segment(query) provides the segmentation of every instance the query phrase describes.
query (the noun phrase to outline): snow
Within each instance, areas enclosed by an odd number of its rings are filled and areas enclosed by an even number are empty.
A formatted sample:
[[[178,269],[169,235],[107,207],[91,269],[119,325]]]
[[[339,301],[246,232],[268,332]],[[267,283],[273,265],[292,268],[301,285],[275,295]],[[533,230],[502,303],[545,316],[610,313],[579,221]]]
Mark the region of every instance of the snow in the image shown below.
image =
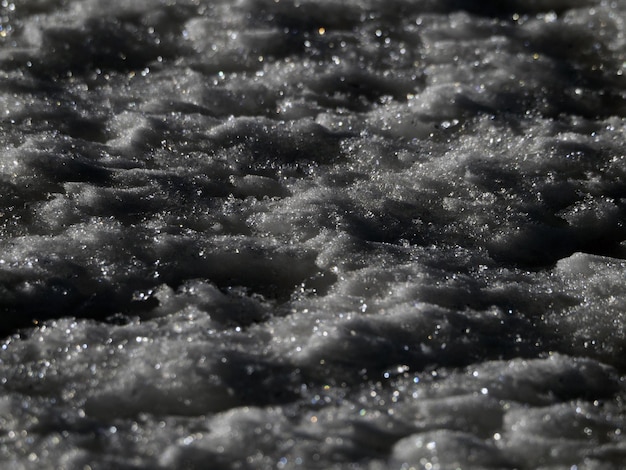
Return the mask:
[[[620,468],[626,460],[626,288],[626,87],[626,4],[601,0],[554,0],[483,2],[411,0],[323,1],[301,0],[180,1],[10,0],[0,2],[0,467],[9,469],[299,468],[340,469]]]

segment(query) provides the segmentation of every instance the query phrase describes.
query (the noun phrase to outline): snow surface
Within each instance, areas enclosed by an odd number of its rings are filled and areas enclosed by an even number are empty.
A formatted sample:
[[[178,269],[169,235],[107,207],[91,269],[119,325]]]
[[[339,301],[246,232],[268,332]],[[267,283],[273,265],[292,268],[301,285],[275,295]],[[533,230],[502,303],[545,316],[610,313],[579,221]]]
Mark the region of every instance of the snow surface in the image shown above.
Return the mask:
[[[0,464],[3,469],[485,469],[620,469],[626,461],[626,48],[626,2],[619,0],[465,0],[131,0],[2,0],[0,9]]]

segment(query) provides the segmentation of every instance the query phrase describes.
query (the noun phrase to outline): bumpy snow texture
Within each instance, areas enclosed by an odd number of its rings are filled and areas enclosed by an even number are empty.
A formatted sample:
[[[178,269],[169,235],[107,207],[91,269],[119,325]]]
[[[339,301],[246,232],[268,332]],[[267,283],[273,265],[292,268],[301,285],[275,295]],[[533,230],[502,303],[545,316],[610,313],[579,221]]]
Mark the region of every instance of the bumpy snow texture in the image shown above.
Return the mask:
[[[1,0],[0,17],[0,462],[3,469],[455,469],[614,469],[626,461],[626,2],[590,0],[216,0]]]

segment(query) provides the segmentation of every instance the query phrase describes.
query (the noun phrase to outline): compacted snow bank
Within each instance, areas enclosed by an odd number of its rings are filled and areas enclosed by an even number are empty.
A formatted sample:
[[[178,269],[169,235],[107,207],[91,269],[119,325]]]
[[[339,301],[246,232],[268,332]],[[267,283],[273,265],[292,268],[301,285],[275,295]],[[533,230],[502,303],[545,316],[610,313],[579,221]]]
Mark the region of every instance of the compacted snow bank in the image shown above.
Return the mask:
[[[0,7],[0,463],[6,469],[302,468],[371,469],[613,469],[626,462],[626,260],[626,5],[621,1],[561,0],[483,2],[410,0],[326,1],[299,0],[183,1],[3,0]]]

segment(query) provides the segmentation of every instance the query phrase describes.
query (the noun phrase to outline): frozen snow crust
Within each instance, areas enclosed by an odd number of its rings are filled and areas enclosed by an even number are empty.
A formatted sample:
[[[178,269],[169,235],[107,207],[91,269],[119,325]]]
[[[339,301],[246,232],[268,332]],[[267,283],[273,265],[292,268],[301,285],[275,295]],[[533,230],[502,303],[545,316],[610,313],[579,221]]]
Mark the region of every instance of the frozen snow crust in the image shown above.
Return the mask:
[[[621,1],[567,0],[502,1],[302,0],[179,1],[2,0],[0,7],[0,464],[3,469],[486,469],[619,469],[626,463],[626,244],[626,4]]]

